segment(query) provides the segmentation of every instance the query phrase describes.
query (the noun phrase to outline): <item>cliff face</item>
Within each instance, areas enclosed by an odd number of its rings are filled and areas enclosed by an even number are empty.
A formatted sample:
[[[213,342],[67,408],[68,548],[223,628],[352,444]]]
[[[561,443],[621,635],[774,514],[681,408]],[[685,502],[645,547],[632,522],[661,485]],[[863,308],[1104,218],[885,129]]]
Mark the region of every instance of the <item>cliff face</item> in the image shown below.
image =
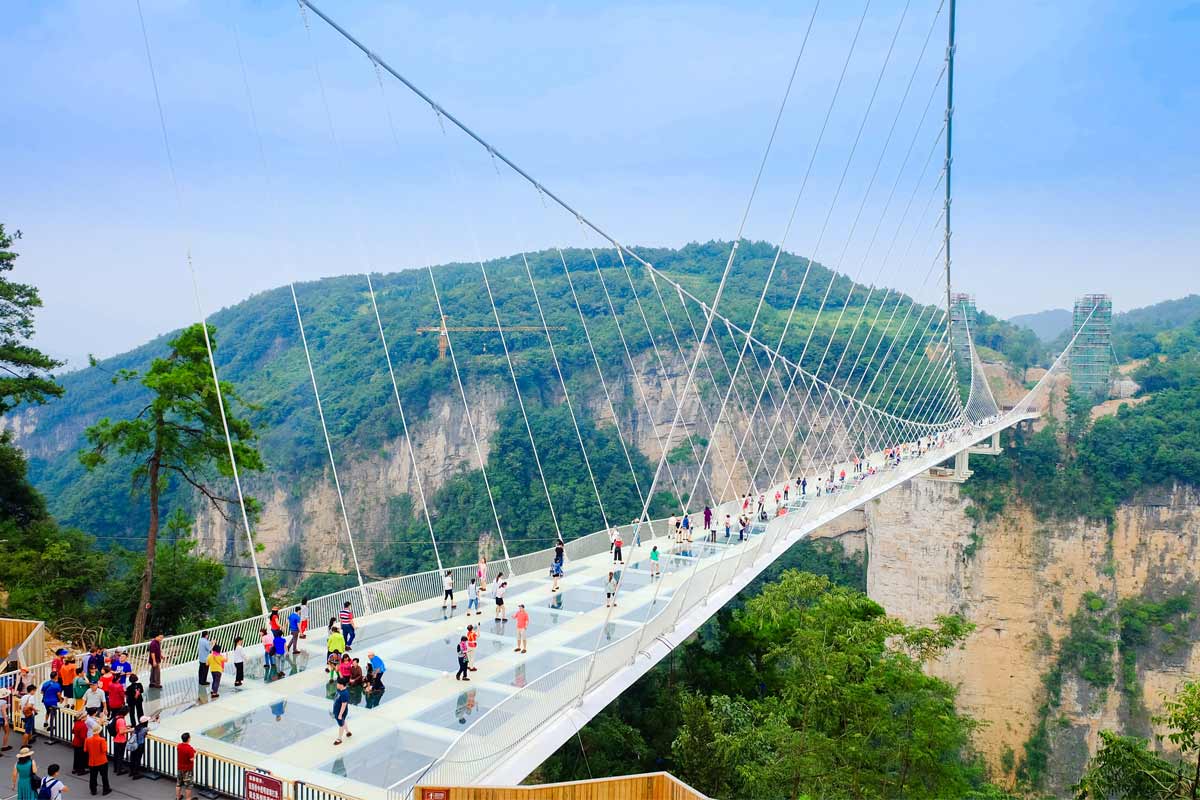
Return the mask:
[[[1048,696],[1042,680],[1055,667],[1059,646],[1068,634],[1070,620],[1092,592],[1111,610],[1122,599],[1158,600],[1190,590],[1195,585],[1200,533],[1200,493],[1183,488],[1153,493],[1120,508],[1111,531],[1103,522],[1040,520],[1015,498],[1000,518],[975,525],[956,484],[918,478],[867,506],[868,593],[892,613],[912,623],[929,623],[938,614],[960,613],[977,626],[965,644],[935,667],[938,674],[960,687],[960,707],[985,723],[976,740],[997,778],[1015,779],[1015,768],[1040,720],[1039,708]],[[1171,648],[1152,646],[1137,654],[1136,678],[1141,698],[1134,700],[1118,681],[1099,689],[1070,670],[1063,670],[1061,701],[1047,719],[1049,757],[1043,787],[1057,796],[1065,795],[1096,746],[1102,728],[1148,735],[1149,716],[1161,710],[1163,692],[1173,692],[1184,678],[1200,670],[1200,634],[1191,615],[1184,614]],[[1117,677],[1121,674],[1118,649],[1114,648],[1111,664]]]

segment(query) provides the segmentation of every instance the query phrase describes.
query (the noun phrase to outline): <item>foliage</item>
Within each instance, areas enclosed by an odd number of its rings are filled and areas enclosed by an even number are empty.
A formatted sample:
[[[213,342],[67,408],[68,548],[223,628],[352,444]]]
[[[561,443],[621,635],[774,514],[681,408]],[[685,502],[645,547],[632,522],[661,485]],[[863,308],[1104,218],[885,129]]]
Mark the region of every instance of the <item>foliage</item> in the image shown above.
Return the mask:
[[[1200,343],[1200,295],[1193,294],[1182,298],[1163,302],[1116,315],[1113,321],[1113,348],[1120,358],[1139,359],[1157,355],[1177,356],[1197,350]]]
[[[709,796],[772,798],[843,796],[872,797],[1006,797],[988,784],[968,745],[975,722],[956,713],[953,687],[924,673],[922,666],[958,644],[971,628],[958,618],[942,618],[934,628],[913,628],[886,616],[882,608],[858,591],[825,578],[789,569],[724,608],[692,639],[635,684],[582,731],[592,775],[667,769]],[[544,765],[538,779],[572,779],[586,776],[577,743],[566,745]],[[839,547],[810,549],[792,559],[832,565]],[[840,580],[858,581],[859,563],[836,568]],[[605,739],[587,736],[591,726],[613,734]],[[634,745],[631,757],[621,758],[625,739]],[[612,764],[611,772],[597,769],[597,763]],[[616,723],[630,725],[636,736]]]
[[[1101,747],[1089,762],[1081,779],[1073,788],[1077,800],[1102,800],[1112,797],[1129,798],[1133,800],[1171,800],[1196,797],[1200,792],[1200,683],[1189,681],[1184,683],[1174,696],[1164,698],[1164,712],[1154,718],[1154,722],[1167,728],[1165,738],[1177,751],[1178,755],[1166,757],[1151,751],[1146,740],[1117,734],[1109,730],[1100,731]]]
[[[169,355],[154,360],[143,376],[132,370],[123,370],[112,378],[113,383],[138,379],[150,395],[150,400],[133,416],[113,423],[107,416],[86,429],[85,436],[90,449],[80,453],[80,460],[87,469],[96,469],[114,454],[132,462],[132,491],[146,490],[149,502],[148,525],[132,637],[141,642],[145,630],[155,578],[156,544],[159,531],[161,494],[178,478],[207,498],[223,517],[230,519],[225,507],[238,501],[218,493],[207,473],[231,479],[235,471],[226,450],[231,447],[238,469],[244,473],[263,469],[262,459],[254,445],[255,434],[249,423],[232,413],[241,399],[226,381],[214,386],[209,356],[210,345],[215,351],[215,332],[196,323],[171,340]]]
[[[0,416],[23,403],[44,403],[48,398],[61,396],[64,390],[48,373],[64,363],[51,358],[27,343],[34,335],[34,311],[42,305],[38,290],[31,285],[14,282],[3,274],[14,269],[18,254],[11,249],[15,239],[21,238],[20,230],[11,235],[5,231],[4,225],[0,222]]]

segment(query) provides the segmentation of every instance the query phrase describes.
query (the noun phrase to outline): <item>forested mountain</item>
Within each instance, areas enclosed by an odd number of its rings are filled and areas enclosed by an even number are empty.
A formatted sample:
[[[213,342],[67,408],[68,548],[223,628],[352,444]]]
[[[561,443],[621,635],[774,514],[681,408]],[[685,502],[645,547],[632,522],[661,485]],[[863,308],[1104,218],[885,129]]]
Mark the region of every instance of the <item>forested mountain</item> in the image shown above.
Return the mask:
[[[1043,342],[1050,342],[1055,340],[1072,326],[1072,312],[1067,309],[1058,308],[1013,316],[1008,321],[1014,325],[1032,330]]]

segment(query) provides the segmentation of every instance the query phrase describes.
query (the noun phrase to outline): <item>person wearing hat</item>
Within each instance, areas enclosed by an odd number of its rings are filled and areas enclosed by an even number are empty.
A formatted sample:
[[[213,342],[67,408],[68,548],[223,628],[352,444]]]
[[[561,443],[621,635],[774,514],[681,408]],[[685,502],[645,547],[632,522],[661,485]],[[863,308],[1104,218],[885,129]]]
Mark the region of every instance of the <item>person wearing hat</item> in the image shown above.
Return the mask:
[[[33,751],[28,747],[22,747],[18,753],[18,759],[11,773],[11,788],[17,791],[16,800],[35,800],[36,794],[33,783],[33,777],[37,771],[37,765],[33,758]]]

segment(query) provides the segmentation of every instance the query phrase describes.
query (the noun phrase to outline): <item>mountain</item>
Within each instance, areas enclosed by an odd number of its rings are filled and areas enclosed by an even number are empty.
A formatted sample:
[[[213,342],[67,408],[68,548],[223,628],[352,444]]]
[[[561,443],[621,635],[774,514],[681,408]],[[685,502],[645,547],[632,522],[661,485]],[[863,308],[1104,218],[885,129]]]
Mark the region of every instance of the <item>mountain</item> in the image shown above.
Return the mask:
[[[1070,328],[1072,323],[1072,311],[1060,308],[1046,310],[1038,312],[1013,316],[1008,321],[1012,324],[1030,329],[1044,342],[1049,342],[1053,341]]]
[[[1154,355],[1179,355],[1197,349],[1200,344],[1200,295],[1192,294],[1185,297],[1166,301],[1135,309],[1115,315],[1113,323],[1113,347],[1119,359],[1139,359]]]

